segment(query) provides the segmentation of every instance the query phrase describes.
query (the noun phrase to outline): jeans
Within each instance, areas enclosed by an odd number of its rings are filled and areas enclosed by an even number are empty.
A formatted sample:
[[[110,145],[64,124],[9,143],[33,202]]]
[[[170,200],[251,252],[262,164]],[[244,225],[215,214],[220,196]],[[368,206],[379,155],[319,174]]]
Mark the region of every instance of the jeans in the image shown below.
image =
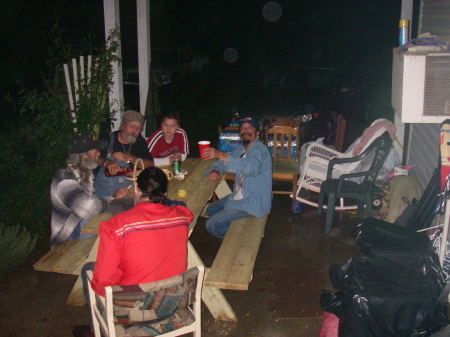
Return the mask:
[[[95,194],[100,198],[113,196],[117,189],[122,188],[127,188],[131,185],[131,181],[125,178],[125,176],[116,176],[106,177],[104,173],[106,167],[100,167],[94,182]],[[120,162],[115,162],[120,166],[130,166],[125,162],[118,161]],[[106,156],[108,160],[112,160],[110,156]]]
[[[228,200],[229,196],[227,196],[218,200],[207,207],[206,214],[210,217],[206,222],[206,228],[208,232],[215,236],[223,239],[232,221],[237,220],[243,218],[253,216],[245,211],[234,209],[225,209],[224,206]]]
[[[96,235],[89,234],[85,234],[81,233],[81,228],[85,226],[88,222],[87,220],[81,220],[74,229],[73,231],[67,239],[67,240],[71,240],[86,239],[96,236]]]

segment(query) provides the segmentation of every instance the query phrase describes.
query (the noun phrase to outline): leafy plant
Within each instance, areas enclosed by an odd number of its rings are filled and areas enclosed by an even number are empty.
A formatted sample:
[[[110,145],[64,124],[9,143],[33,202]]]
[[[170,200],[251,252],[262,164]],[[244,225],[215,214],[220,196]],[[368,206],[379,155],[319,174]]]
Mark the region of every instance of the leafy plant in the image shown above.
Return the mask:
[[[2,223],[0,223],[0,277],[4,276],[6,273],[20,265],[34,248],[37,240],[37,236],[31,236],[29,232],[24,228],[20,226],[6,226]]]
[[[117,27],[110,31],[103,50],[106,52],[101,52],[91,49],[88,54],[93,56],[92,66],[90,69],[90,75],[89,79],[79,81],[80,86],[76,92],[79,98],[75,105],[75,114],[76,118],[73,122],[78,132],[87,132],[93,134],[98,137],[102,128],[112,122],[117,111],[113,106],[120,102],[115,102],[109,103],[109,93],[113,85],[113,74],[112,63],[121,61],[116,54],[117,49],[119,46],[119,32]]]
[[[112,61],[120,61],[116,54],[120,36],[117,28],[111,30],[107,39],[100,47],[93,47],[93,37],[89,37],[84,43],[86,47],[77,50],[62,41],[62,31],[55,25],[56,49],[50,51],[50,58],[47,63],[48,69],[42,72],[42,84],[31,90],[23,87],[18,102],[7,97],[20,111],[17,125],[4,126],[4,131],[0,133],[3,150],[0,156],[0,177],[4,191],[0,200],[0,220],[9,225],[21,225],[33,232],[41,235],[50,222],[50,212],[49,189],[54,172],[63,164],[68,152],[68,143],[75,129],[79,132],[89,132],[97,136],[101,133],[107,131],[117,111],[111,108],[108,99],[108,94],[113,84],[113,76]],[[71,63],[71,59],[90,54],[94,60],[90,82],[80,86],[77,92],[79,99],[76,103],[74,121],[70,108],[62,63]]]

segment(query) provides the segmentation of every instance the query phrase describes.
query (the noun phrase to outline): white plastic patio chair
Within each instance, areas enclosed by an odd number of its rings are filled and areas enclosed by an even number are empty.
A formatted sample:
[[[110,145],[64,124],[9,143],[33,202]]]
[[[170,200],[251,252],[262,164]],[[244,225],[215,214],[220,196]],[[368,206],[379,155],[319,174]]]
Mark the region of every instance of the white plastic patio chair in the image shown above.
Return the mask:
[[[296,195],[296,200],[314,207],[318,207],[318,202],[303,197],[304,193],[303,189],[311,192],[320,193],[320,189],[322,182],[326,180],[327,176],[328,165],[331,159],[336,158],[350,158],[355,156],[353,150],[358,143],[351,150],[347,150],[348,153],[342,153],[332,149],[324,145],[316,143],[311,143],[306,152],[306,159],[301,170]],[[337,178],[341,175],[350,173],[357,168],[360,162],[339,165],[335,165],[333,172],[333,178]],[[381,126],[370,138],[359,153],[361,153],[368,148],[373,141],[387,131],[387,129]],[[337,210],[350,210],[357,209],[357,205],[344,205],[343,199],[340,199],[340,205],[335,208]],[[385,119],[379,119],[370,124],[372,126],[381,121]],[[358,139],[361,140],[362,136]]]

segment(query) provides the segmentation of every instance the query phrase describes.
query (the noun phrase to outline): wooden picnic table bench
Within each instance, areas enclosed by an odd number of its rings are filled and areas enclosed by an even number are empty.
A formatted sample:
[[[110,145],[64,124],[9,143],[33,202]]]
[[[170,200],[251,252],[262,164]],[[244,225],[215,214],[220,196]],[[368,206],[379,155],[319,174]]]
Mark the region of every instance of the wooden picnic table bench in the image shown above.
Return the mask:
[[[96,241],[96,237],[80,240],[68,240],[64,242],[52,249],[38,261],[33,266],[36,271],[56,272],[66,274],[79,275],[83,264],[89,255]]]
[[[182,164],[182,168],[189,171],[184,180],[171,179],[169,182],[168,197],[173,200],[184,201],[195,216],[189,226],[189,235],[191,234],[204,207],[214,193],[220,198],[232,192],[224,180],[220,183],[211,180],[203,174],[211,165],[214,160],[202,160],[198,158],[188,158]],[[79,275],[82,267],[87,262],[96,260],[98,241],[98,236],[90,239],[67,241],[51,250],[34,265],[35,270]],[[203,286],[202,298],[214,318],[218,320],[231,321],[236,321],[236,315],[218,287]],[[98,227],[100,222],[109,220],[113,214],[102,213],[89,221],[82,229],[82,233],[89,234],[98,234]],[[84,301],[81,278],[79,276],[68,299],[66,304],[79,305],[84,305]],[[188,240],[188,268],[193,266],[204,265],[191,243]],[[181,189],[186,190],[186,196],[180,197],[177,192]]]
[[[253,275],[253,270],[267,220],[268,214],[260,218],[254,217],[248,217],[233,221],[228,230],[205,280],[205,285],[223,289],[242,290],[247,290]]]

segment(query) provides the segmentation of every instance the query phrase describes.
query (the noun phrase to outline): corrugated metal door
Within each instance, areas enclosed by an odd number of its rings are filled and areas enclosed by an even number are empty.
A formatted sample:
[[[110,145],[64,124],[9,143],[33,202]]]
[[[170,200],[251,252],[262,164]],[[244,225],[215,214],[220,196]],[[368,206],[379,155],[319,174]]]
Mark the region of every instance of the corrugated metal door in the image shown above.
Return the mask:
[[[432,174],[439,161],[439,134],[440,124],[422,124],[411,124],[407,162],[409,164],[417,164],[417,166],[410,171],[410,175],[414,176],[419,182],[422,191],[424,190],[432,176]]]

